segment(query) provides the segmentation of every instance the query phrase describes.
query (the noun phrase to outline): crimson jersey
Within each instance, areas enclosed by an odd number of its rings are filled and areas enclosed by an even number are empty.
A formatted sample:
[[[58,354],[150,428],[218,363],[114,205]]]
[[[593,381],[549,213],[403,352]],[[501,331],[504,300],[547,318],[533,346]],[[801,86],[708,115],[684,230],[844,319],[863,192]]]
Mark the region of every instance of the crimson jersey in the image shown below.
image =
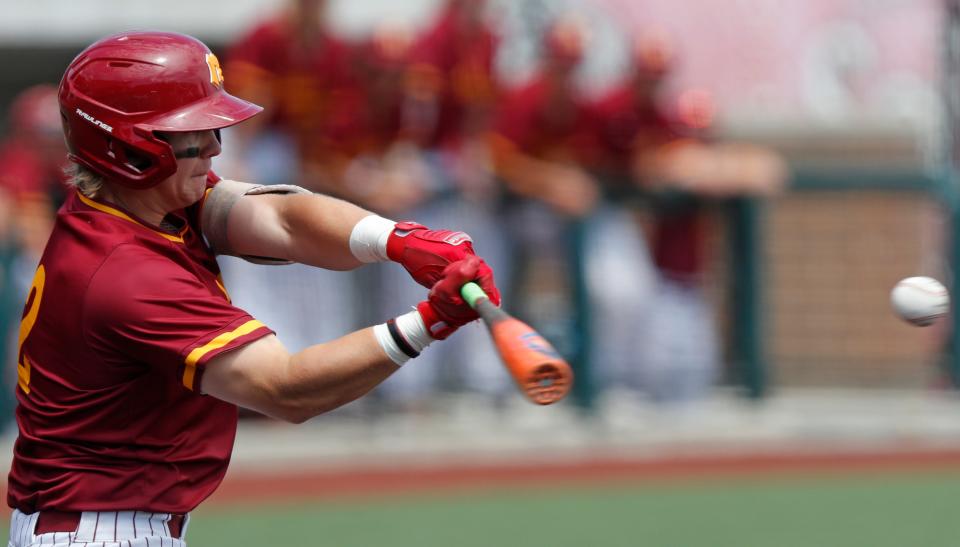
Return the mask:
[[[317,154],[323,155],[328,147],[334,147],[336,138],[350,122],[358,107],[350,94],[357,86],[351,69],[352,51],[348,44],[326,31],[308,39],[299,38],[296,30],[286,17],[280,16],[259,24],[230,47],[227,53],[227,68],[232,78],[225,83],[234,95],[256,101],[265,100],[271,105],[270,123],[294,136],[304,158],[311,159]],[[269,96],[265,97],[250,94],[255,88]]]
[[[141,510],[178,513],[190,511],[215,490],[225,473],[235,437],[238,407],[199,393],[203,371],[208,359],[271,333],[268,328],[231,304],[219,280],[219,267],[199,231],[201,202],[167,217],[180,224],[179,232],[159,231],[114,205],[73,193],[62,206],[30,291],[20,330],[16,416],[19,428],[8,485],[8,505],[22,511]],[[216,184],[212,172],[207,186]]]
[[[35,194],[51,195],[58,204],[62,202],[62,196],[66,193],[63,170],[65,166],[63,161],[52,162],[41,153],[37,144],[15,139],[10,139],[0,143],[0,190],[6,190],[15,195]],[[64,157],[66,153],[61,153],[58,158]]]
[[[407,52],[385,51],[385,46],[376,40],[368,40],[355,46],[354,51],[358,77],[357,85],[344,90],[339,96],[338,108],[344,121],[335,125],[332,132],[338,150],[348,158],[366,154],[381,155],[389,149],[391,145],[405,137],[403,123]]]
[[[674,139],[684,137],[685,133],[679,125],[671,120],[650,100],[639,105],[632,88],[625,86],[608,93],[593,104],[591,108],[596,125],[598,151],[594,167],[604,173],[616,176],[623,176],[630,172],[634,151],[639,147],[651,147],[663,145]]]
[[[666,116],[652,101],[638,101],[632,88],[628,85],[613,90],[596,102],[592,108],[597,126],[597,148],[593,168],[607,177],[608,181],[620,182],[631,177],[632,162],[637,151],[662,146],[674,140],[698,136],[694,130]],[[705,224],[700,201],[688,195],[685,200],[676,199],[668,203],[661,203],[655,209],[655,230],[652,236],[651,250],[655,264],[665,276],[680,280],[696,280],[705,268]]]
[[[498,116],[496,133],[525,153],[543,159],[581,162],[588,165],[596,147],[593,114],[588,105],[577,97],[571,89],[552,90],[550,81],[545,77],[540,77],[511,92],[506,98]]]
[[[468,21],[471,17],[463,12],[464,8],[451,3],[415,42],[411,56],[413,66],[411,79],[415,81],[417,86],[430,89],[433,103],[430,107],[432,112],[412,115],[407,122],[427,147],[457,147],[463,138],[486,131],[499,91],[499,85],[494,68],[499,38],[487,24],[478,18]]]

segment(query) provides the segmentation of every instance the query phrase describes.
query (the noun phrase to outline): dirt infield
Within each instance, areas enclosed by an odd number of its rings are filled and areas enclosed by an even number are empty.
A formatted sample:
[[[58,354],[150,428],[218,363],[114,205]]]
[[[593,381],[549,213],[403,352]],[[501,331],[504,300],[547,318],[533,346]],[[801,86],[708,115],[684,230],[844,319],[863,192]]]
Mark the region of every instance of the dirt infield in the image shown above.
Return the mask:
[[[275,472],[231,472],[208,503],[214,505],[298,499],[325,499],[345,497],[375,497],[413,493],[443,492],[502,487],[538,487],[621,482],[652,482],[759,477],[781,475],[870,473],[900,471],[960,471],[960,449],[841,453],[780,453],[757,455],[692,456],[648,458],[600,457],[560,462],[537,462],[514,464],[439,464],[408,466],[345,467],[332,471],[298,471],[294,469]]]

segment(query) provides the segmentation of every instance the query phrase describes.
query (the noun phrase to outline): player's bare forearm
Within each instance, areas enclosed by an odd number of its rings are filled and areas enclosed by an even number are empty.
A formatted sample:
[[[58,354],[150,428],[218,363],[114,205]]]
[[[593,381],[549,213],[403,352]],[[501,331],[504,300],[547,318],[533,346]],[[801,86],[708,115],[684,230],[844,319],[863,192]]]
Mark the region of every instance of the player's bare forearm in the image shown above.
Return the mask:
[[[265,337],[237,350],[216,357],[207,364],[201,388],[207,394],[288,422],[299,423],[344,405],[367,393],[398,369],[378,344],[370,327],[329,342],[311,346],[291,356],[274,336]]]
[[[581,216],[591,211],[599,197],[599,187],[596,181],[580,168],[573,165],[548,161],[516,151],[499,154],[497,162],[498,172],[510,190],[520,195],[546,202],[560,212],[574,216]]]
[[[498,172],[510,190],[526,197],[537,197],[541,195],[548,189],[550,182],[549,177],[543,173],[551,171],[551,166],[541,161],[516,151],[504,152],[498,156],[496,165]]]
[[[229,212],[229,238],[231,247],[236,254],[243,255],[272,257],[335,270],[350,270],[362,264],[350,251],[349,240],[352,229],[360,219],[373,213],[343,200],[319,194],[269,195],[245,196]]]
[[[350,334],[328,343],[311,346],[291,357],[280,396],[288,403],[289,410],[302,417],[311,417],[339,407],[361,397],[398,370],[399,366],[389,359],[375,339],[372,327]]]
[[[349,242],[351,231],[358,221],[373,213],[344,200],[322,195],[311,196],[290,196],[281,212],[281,218],[289,238],[289,258],[297,262],[331,269],[346,270],[355,268],[362,264],[351,252]]]

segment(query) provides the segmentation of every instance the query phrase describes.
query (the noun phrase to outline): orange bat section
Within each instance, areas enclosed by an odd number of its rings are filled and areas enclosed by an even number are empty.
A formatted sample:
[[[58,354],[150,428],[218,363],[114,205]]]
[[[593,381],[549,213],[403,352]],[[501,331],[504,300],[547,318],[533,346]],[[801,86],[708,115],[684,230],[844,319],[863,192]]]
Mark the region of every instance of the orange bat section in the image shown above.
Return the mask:
[[[547,341],[528,325],[511,317],[496,322],[490,326],[491,333],[501,356],[511,374],[527,397],[536,404],[545,405],[551,404],[564,398],[572,387],[573,373],[569,365]]]

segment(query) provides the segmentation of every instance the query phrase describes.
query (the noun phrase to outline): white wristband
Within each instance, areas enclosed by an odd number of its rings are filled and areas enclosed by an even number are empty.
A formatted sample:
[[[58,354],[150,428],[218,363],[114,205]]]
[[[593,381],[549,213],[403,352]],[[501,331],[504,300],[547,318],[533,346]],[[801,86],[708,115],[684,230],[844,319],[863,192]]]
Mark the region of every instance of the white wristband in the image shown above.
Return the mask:
[[[397,326],[405,339],[415,351],[419,353],[435,340],[429,333],[421,315],[416,309],[397,317],[395,321]]]
[[[386,251],[387,242],[397,222],[375,215],[370,215],[362,219],[353,227],[349,241],[350,251],[360,261],[366,263],[389,261]]]
[[[401,366],[408,361],[411,357],[407,355],[402,351],[389,332],[387,324],[383,324],[375,325],[373,328],[376,339],[390,359],[399,366]]]
[[[376,339],[390,359],[398,365],[402,365],[412,358],[417,356],[434,340],[429,334],[419,312],[414,310],[387,323],[377,325],[373,327]]]

